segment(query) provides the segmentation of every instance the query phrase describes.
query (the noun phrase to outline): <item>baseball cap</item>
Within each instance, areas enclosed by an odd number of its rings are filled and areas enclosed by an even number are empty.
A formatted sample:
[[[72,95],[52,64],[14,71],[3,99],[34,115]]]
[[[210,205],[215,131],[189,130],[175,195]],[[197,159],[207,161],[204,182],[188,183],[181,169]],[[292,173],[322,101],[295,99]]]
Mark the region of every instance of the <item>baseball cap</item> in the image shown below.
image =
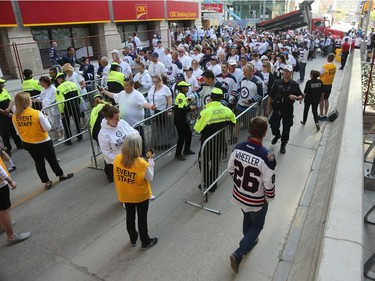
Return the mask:
[[[211,56],[210,60],[214,60],[218,61],[218,57],[216,55],[212,55],[214,56]]]
[[[159,57],[158,53],[154,52],[151,54],[152,57],[157,58]]]
[[[237,65],[237,63],[234,59],[230,59],[228,62],[229,65]]]
[[[221,89],[217,88],[213,88],[211,92],[211,94],[223,95],[223,91]]]
[[[293,70],[292,66],[288,65],[286,65],[283,70],[285,70],[283,71],[287,70],[291,72],[293,71]]]
[[[115,49],[110,52],[112,53],[119,54],[119,51],[116,49]]]
[[[268,57],[266,55],[262,55],[260,59],[261,60],[268,60]]]
[[[4,83],[8,80],[3,79],[0,79],[0,83]]]
[[[176,73],[175,79],[178,79],[183,80],[184,78],[184,74],[182,73],[178,73],[177,75]]]
[[[61,72],[56,75],[56,79],[58,78],[62,78],[65,79],[65,74],[62,72]]]
[[[118,63],[114,62],[113,63],[112,61],[111,66],[120,66]]]
[[[102,95],[101,94],[97,94],[95,95],[94,95],[93,99],[97,98],[104,99]]]
[[[182,81],[178,83],[177,86],[178,87],[188,87],[192,84],[190,84],[184,81]]]

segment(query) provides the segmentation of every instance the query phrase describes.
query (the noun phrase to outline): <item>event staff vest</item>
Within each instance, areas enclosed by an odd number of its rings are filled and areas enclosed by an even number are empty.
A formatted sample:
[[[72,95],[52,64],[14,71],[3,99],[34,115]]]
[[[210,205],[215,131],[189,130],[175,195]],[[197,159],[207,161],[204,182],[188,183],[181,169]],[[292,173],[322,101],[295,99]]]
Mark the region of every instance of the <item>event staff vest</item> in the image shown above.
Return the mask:
[[[117,194],[119,201],[125,203],[139,203],[149,199],[152,195],[150,183],[145,179],[145,175],[146,169],[149,165],[144,159],[140,158],[133,164],[131,168],[126,168],[121,164],[122,157],[121,153],[115,157],[113,165],[114,167],[114,181]]]
[[[99,103],[93,108],[92,109],[90,116],[90,132],[92,133],[93,130],[99,113],[105,105],[106,104]]]
[[[24,80],[22,86],[22,90],[25,92],[29,92],[31,96],[38,94],[37,92],[41,93],[42,88],[38,83],[38,81],[33,79],[27,79],[29,80]]]
[[[56,92],[56,101],[58,103],[59,112],[62,113],[64,112],[64,108],[65,104],[63,103],[59,103],[65,100],[65,98],[72,98],[72,97],[80,95],[80,91],[77,86],[74,82],[66,81],[64,81],[57,87]],[[75,91],[75,95],[74,93]]]
[[[43,129],[40,123],[39,117],[40,111],[30,108],[26,108],[18,118],[15,113],[12,118],[13,123],[17,129],[18,132],[22,140],[27,143],[41,143],[49,137],[48,133]]]
[[[107,77],[107,82],[108,90],[109,92],[118,93],[124,90],[124,81],[125,77],[123,73],[116,71],[110,71]]]
[[[324,72],[320,78],[324,86],[325,85],[332,85],[335,76],[336,70],[336,65],[333,63],[327,63],[323,65]]]

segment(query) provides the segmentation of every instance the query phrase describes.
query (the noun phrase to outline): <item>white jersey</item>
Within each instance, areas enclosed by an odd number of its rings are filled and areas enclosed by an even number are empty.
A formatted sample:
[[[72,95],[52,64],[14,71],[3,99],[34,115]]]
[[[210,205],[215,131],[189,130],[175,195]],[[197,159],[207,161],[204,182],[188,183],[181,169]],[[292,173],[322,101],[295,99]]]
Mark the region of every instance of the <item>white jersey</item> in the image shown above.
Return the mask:
[[[239,97],[238,105],[246,107],[248,107],[253,103],[261,100],[263,95],[263,84],[261,79],[259,79],[255,76],[250,80],[245,78],[240,82]]]

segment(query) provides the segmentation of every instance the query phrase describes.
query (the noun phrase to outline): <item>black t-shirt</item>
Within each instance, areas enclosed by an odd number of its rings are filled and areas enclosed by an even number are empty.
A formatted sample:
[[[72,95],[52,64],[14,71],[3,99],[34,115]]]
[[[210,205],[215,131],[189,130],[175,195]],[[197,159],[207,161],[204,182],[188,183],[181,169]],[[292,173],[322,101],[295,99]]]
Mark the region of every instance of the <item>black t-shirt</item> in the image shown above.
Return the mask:
[[[272,100],[272,106],[274,110],[287,111],[293,112],[293,107],[294,101],[289,98],[290,95],[301,96],[303,95],[299,87],[298,83],[292,80],[287,81],[286,83],[284,79],[280,79],[275,81],[270,93],[269,92],[269,96]]]
[[[320,79],[312,79],[307,81],[305,86],[304,93],[306,94],[305,99],[305,101],[309,101],[310,102],[315,101],[319,101],[322,95],[322,83]]]

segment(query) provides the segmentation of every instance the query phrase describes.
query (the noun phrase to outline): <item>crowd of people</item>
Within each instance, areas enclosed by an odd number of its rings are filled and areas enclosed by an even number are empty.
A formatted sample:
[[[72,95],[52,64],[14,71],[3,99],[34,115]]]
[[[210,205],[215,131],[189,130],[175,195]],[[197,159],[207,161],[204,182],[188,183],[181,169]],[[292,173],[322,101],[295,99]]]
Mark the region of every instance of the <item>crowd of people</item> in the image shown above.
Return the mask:
[[[228,170],[234,181],[233,202],[241,208],[244,214],[244,236],[238,249],[230,256],[231,266],[236,273],[242,258],[256,243],[264,223],[269,201],[275,196],[275,155],[261,145],[269,124],[274,137],[270,143],[274,145],[281,139],[280,153],[285,155],[294,116],[293,111],[295,101],[306,102],[301,124],[306,125],[309,109],[311,105],[316,129],[320,131],[320,122],[326,120],[329,108],[328,102],[336,71],[334,49],[342,49],[342,69],[351,50],[357,46],[359,35],[354,33],[342,39],[303,30],[274,33],[249,29],[219,26],[205,29],[194,28],[176,29],[171,32],[172,47],[163,46],[160,36],[155,34],[150,50],[144,49],[136,33],[129,37],[121,51],[115,49],[111,51],[111,58],[101,56],[97,72],[87,57],[76,59],[73,48],[69,47],[66,54],[60,59],[56,52],[56,42],[51,43],[50,58],[53,65],[49,71],[50,77],[42,76],[38,81],[33,78],[31,70],[24,70],[23,92],[17,94],[15,100],[16,112],[12,111],[13,101],[4,86],[6,81],[0,78],[0,133],[7,153],[12,154],[11,135],[18,149],[25,148],[34,160],[38,174],[46,189],[51,189],[52,183],[45,170],[44,164],[45,158],[60,181],[71,178],[73,174],[65,174],[56,159],[52,141],[57,140],[71,146],[74,136],[80,143],[86,124],[87,103],[91,102],[90,128],[92,137],[100,147],[105,159],[105,174],[110,182],[114,182],[119,201],[124,204],[127,214],[126,224],[132,247],[136,246],[139,235],[143,251],[155,245],[159,239],[149,237],[147,227],[147,215],[149,200],[154,198],[150,183],[154,175],[154,151],[146,152],[144,126],[136,126],[149,115],[161,116],[151,123],[152,143],[157,150],[177,144],[175,159],[185,161],[185,156],[196,154],[191,150],[192,128],[200,135],[201,145],[214,134],[227,126],[233,126],[233,134],[229,141],[236,146],[228,161]],[[2,183],[0,201],[0,223],[7,234],[9,245],[25,240],[31,233],[18,234],[13,232],[9,212],[9,186],[13,189],[16,185],[3,165],[0,169],[0,179]],[[211,185],[217,174],[218,159],[227,140],[224,134],[217,134],[217,147],[209,147],[206,155],[198,151],[199,166],[209,170],[201,188],[215,191],[217,184]],[[249,122],[250,140],[237,144],[239,127],[235,116],[258,104],[266,97],[265,115],[270,117],[268,121],[265,117],[256,117]],[[319,55],[327,57],[327,63],[319,70],[312,70],[303,92],[300,86],[305,80],[306,65]],[[93,81],[98,81],[99,93],[93,91]],[[70,128],[71,118],[75,125],[75,132]],[[136,212],[138,216],[138,232],[135,225]],[[44,116],[39,110],[48,107]],[[54,133],[52,140],[48,133],[52,129]],[[80,64],[78,73],[75,68],[76,63]],[[174,125],[176,130],[169,130]],[[215,159],[207,155],[215,155]]]

